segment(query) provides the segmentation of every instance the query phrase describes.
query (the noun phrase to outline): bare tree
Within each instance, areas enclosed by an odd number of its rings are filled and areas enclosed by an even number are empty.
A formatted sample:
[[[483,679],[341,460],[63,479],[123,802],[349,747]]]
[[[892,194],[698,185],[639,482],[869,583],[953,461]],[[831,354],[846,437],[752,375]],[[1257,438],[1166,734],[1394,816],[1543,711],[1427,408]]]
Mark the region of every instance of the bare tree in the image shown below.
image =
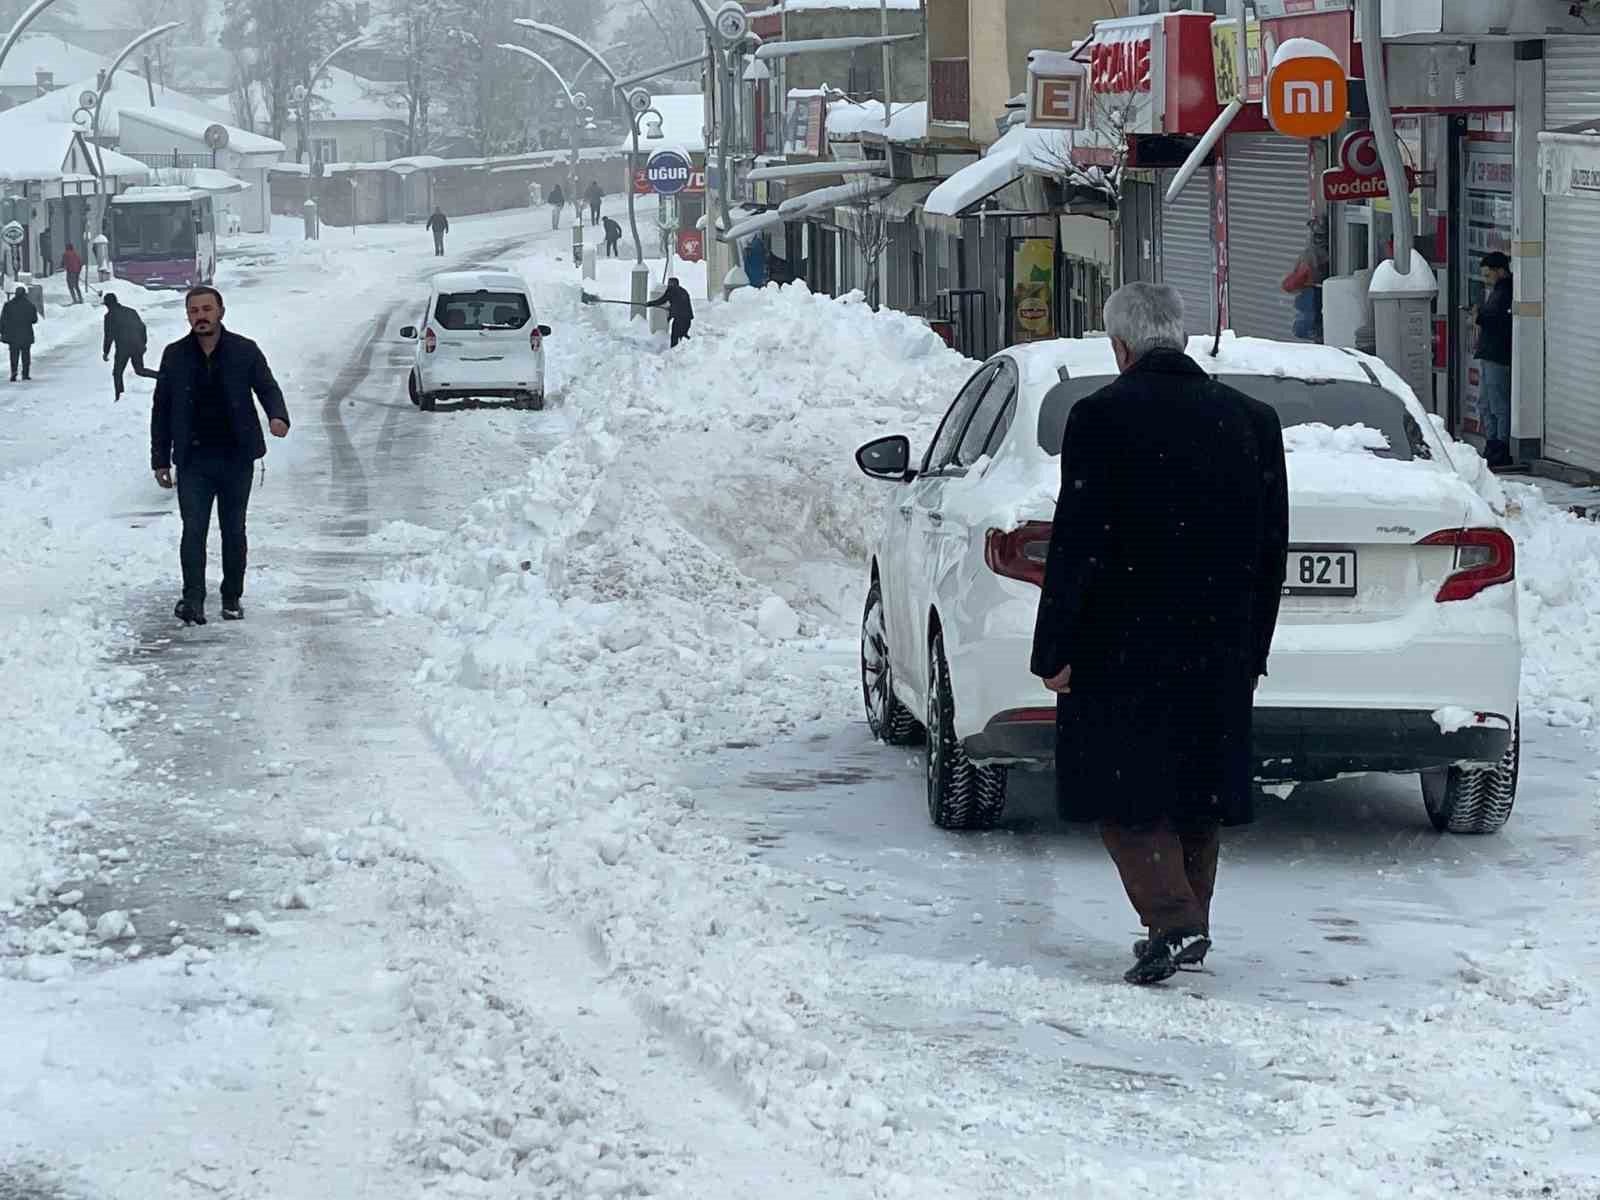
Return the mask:
[[[875,311],[882,305],[881,286],[882,266],[892,239],[892,226],[883,205],[883,191],[880,181],[867,176],[857,176],[847,186],[849,194],[846,204],[853,214],[854,236],[864,264],[865,273],[863,292],[869,304]]]

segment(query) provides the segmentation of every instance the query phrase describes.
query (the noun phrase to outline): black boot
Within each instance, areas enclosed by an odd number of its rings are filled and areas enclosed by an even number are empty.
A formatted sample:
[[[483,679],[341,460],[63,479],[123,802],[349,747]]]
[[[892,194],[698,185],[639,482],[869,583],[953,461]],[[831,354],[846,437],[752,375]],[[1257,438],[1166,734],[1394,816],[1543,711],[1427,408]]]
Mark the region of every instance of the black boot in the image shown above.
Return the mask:
[[[241,601],[237,598],[231,599],[224,597],[221,603],[221,616],[226,621],[235,621],[244,619],[244,612]]]
[[[1144,944],[1144,951],[1133,966],[1124,975],[1125,982],[1145,986],[1163,982],[1178,972],[1180,958],[1188,962],[1196,962],[1195,953],[1202,959],[1209,948],[1209,939],[1197,931],[1152,931],[1152,936]],[[1204,949],[1198,949],[1203,942]]]
[[[203,610],[192,605],[185,600],[179,600],[174,609],[174,616],[186,625],[203,625],[207,623]]]
[[[1188,938],[1181,947],[1173,951],[1173,961],[1181,968],[1201,966],[1212,945],[1208,935],[1196,935]],[[1132,950],[1135,958],[1143,958],[1151,945],[1149,939],[1139,939],[1133,945]]]

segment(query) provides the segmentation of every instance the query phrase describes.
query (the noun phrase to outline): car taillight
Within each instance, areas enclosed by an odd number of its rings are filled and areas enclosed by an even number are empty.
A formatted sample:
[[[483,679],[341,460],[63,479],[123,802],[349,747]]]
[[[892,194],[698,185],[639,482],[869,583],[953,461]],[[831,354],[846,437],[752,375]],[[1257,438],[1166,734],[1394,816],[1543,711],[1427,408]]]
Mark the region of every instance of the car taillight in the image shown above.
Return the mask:
[[[999,575],[1042,586],[1053,526],[1048,522],[1028,522],[1011,531],[991,529],[987,533],[985,547],[985,561],[990,570]]]
[[[424,333],[424,348],[425,352],[430,354],[435,352],[437,344],[436,336],[432,328],[427,328]]]
[[[542,336],[537,325],[531,329],[529,337],[530,349],[535,352],[541,351],[542,345]]]
[[[1418,545],[1454,548],[1455,552],[1454,569],[1441,586],[1436,598],[1438,603],[1470,599],[1490,587],[1510,582],[1515,578],[1515,543],[1508,533],[1498,529],[1467,528],[1442,531],[1423,539]]]

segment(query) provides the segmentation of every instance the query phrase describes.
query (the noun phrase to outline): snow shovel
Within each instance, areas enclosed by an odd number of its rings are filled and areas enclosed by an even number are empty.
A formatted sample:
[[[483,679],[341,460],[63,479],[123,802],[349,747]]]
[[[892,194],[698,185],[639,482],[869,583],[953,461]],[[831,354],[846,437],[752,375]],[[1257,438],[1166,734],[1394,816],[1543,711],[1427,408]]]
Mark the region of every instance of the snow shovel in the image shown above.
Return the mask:
[[[633,307],[635,302],[605,299],[586,290],[581,292],[581,302],[586,305],[597,304],[609,304]]]

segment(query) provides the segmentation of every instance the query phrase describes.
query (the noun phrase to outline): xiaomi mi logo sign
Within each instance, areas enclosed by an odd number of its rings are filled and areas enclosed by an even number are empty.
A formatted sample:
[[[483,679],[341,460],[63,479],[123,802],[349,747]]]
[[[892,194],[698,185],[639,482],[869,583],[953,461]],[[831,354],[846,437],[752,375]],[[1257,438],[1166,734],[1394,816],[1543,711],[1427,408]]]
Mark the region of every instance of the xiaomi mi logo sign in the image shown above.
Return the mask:
[[[1275,131],[1286,136],[1307,139],[1331,136],[1344,124],[1348,115],[1348,82],[1344,68],[1332,50],[1317,41],[1296,37],[1281,44],[1272,60],[1265,89],[1264,101],[1269,122]]]

